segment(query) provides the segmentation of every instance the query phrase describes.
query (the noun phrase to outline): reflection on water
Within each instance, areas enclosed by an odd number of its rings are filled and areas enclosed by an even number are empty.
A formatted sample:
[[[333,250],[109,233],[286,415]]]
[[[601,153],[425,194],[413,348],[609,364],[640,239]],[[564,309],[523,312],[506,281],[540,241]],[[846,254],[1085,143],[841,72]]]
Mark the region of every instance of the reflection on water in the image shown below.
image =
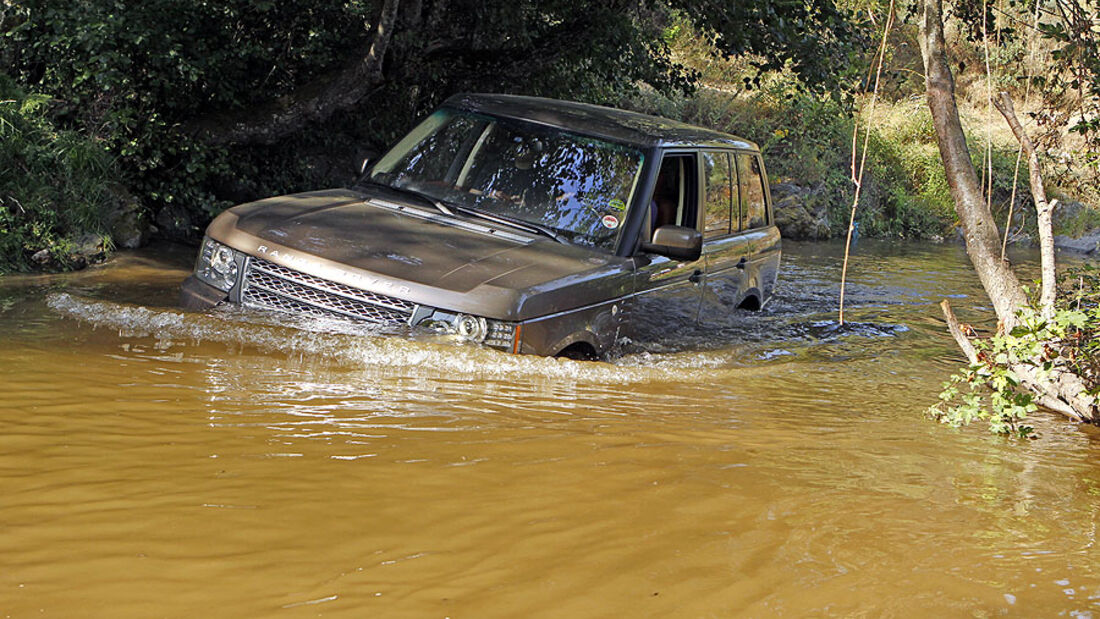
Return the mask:
[[[673,343],[601,364],[517,356],[432,339],[392,337],[329,324],[308,329],[234,312],[187,314],[171,306],[190,257],[127,256],[114,265],[74,275],[0,280],[0,386],[7,395],[0,409],[0,616],[219,616],[550,617],[633,616],[1088,616],[1100,607],[1097,537],[1100,461],[1095,435],[1051,416],[1038,418],[1039,440],[1020,445],[971,429],[954,432],[920,417],[958,356],[938,317],[937,302],[947,296],[972,324],[990,321],[959,247],[862,244],[852,266],[847,325],[835,323],[838,247],[787,244],[778,297],[762,313],[739,313],[707,341]]]

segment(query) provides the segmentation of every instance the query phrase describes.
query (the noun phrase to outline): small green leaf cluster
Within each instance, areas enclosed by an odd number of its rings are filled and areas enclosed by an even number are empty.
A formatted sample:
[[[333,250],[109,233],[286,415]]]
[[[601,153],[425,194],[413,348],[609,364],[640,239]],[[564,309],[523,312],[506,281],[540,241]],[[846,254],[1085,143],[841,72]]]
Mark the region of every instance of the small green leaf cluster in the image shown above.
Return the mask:
[[[1092,395],[1096,395],[1100,388],[1100,321],[1097,316],[1100,311],[1100,266],[1088,263],[1067,269],[1060,279],[1058,295],[1067,311],[1072,312],[1073,329],[1069,331],[1064,342],[1067,359],[1076,374],[1086,378],[1088,384],[1093,386]]]
[[[928,409],[929,415],[940,422],[956,427],[966,426],[976,421],[986,421],[992,433],[1027,437],[1033,434],[1033,428],[1023,423],[1029,414],[1037,410],[1032,394],[1019,390],[1019,379],[1007,365],[990,362],[988,354],[993,343],[979,340],[976,345],[979,350],[979,362],[968,366],[950,377],[939,396],[940,401]]]
[[[1033,367],[1041,378],[1056,369],[1073,373],[1082,378],[1089,387],[1086,395],[1100,396],[1100,268],[1087,265],[1067,270],[1060,278],[1061,294],[1053,316],[1046,320],[1033,303],[1017,312],[1017,324],[1008,333],[998,333],[987,339],[972,339],[978,360],[952,376],[943,386],[938,403],[928,409],[929,416],[956,428],[977,421],[985,421],[992,433],[1028,437],[1034,433],[1033,427],[1024,423],[1029,414],[1038,409],[1034,396],[1022,388],[1018,374],[1012,368]]]

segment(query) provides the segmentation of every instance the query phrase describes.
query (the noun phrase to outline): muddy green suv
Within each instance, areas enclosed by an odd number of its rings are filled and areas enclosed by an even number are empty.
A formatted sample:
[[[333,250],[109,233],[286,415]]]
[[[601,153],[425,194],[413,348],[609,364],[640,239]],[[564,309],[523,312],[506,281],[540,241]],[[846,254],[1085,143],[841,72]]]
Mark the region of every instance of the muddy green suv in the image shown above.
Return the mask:
[[[453,96],[370,167],[354,187],[276,197],[233,207],[216,218],[207,229],[194,272],[182,285],[182,306],[195,310],[227,302],[253,308],[435,330],[514,353],[592,357],[604,355],[619,341],[643,342],[680,329],[708,329],[739,308],[759,309],[768,301],[776,280],[782,239],[773,222],[767,177],[757,145],[731,135],[650,116],[590,105],[530,97],[468,94]]]

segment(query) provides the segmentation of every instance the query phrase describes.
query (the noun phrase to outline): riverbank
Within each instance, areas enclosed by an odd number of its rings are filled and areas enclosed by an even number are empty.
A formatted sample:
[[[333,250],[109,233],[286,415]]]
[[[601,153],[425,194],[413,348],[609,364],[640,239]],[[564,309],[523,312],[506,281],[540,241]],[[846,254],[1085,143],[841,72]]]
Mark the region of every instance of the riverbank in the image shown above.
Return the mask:
[[[855,217],[859,235],[868,238],[900,238],[952,242],[959,239],[957,219],[941,162],[927,106],[920,96],[893,102],[878,102],[872,118],[867,104],[852,118],[835,102],[796,91],[791,83],[778,79],[751,93],[732,94],[722,89],[704,89],[692,97],[667,97],[651,92],[631,102],[634,108],[695,124],[704,124],[757,141],[763,150],[770,177],[776,219],[785,239],[820,240],[845,236],[856,190],[851,174],[853,126],[872,126],[861,194]],[[1001,224],[1001,235],[1006,224],[1011,226],[1008,243],[1025,246],[1036,243],[1034,211],[1027,182],[1026,165],[1016,174],[1016,144],[1003,132],[996,134],[992,149],[994,215]],[[1058,246],[1063,250],[1092,253],[1100,236],[1100,204],[1085,203],[1071,188],[1049,184],[1047,192],[1061,200],[1053,215]],[[971,151],[980,154],[985,148],[982,135],[970,135]],[[969,126],[980,126],[973,109],[963,115]],[[1007,218],[1012,203],[1012,220]]]

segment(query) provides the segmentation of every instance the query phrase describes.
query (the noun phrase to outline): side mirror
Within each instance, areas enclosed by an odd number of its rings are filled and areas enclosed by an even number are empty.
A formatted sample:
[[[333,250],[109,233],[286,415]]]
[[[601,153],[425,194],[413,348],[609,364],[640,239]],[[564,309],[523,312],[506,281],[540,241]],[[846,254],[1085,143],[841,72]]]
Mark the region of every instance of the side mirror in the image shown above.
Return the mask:
[[[702,241],[702,235],[697,229],[675,225],[666,225],[656,229],[651,243],[642,243],[641,248],[644,251],[661,255],[677,260],[686,261],[697,261],[701,255]]]
[[[366,173],[371,166],[379,160],[380,155],[377,151],[370,150],[360,151],[363,157],[360,165],[359,174],[361,176]]]

